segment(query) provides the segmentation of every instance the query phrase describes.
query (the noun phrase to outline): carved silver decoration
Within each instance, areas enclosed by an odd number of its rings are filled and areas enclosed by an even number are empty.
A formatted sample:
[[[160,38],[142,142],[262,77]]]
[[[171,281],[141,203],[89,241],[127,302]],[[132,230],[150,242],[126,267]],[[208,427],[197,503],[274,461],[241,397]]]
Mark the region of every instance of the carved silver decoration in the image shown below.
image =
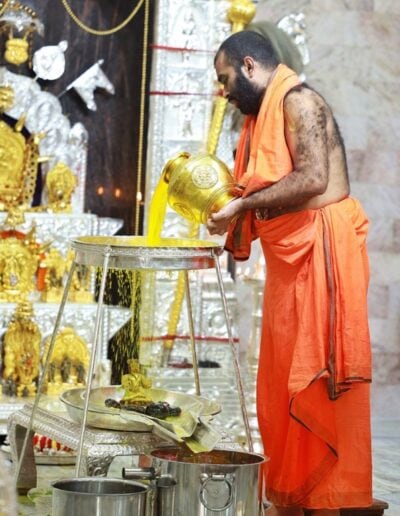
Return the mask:
[[[190,289],[196,302],[193,307],[193,319],[195,330],[195,335],[198,339],[196,344],[200,358],[214,356],[212,360],[217,361],[221,360],[224,366],[230,367],[231,356],[226,335],[226,326],[221,297],[219,293],[217,279],[212,272],[190,271]],[[146,272],[142,279],[142,288],[141,335],[153,339],[149,341],[144,340],[141,344],[141,363],[151,366],[161,365],[162,357],[163,338],[167,333],[168,323],[170,319],[178,278],[178,272]],[[186,306],[183,302],[176,331],[177,337],[174,342],[172,357],[192,362],[189,338],[189,330]],[[224,287],[232,322],[236,319],[237,305],[233,280],[229,277],[224,277]],[[207,351],[210,342],[211,354]],[[217,347],[221,347],[221,353],[218,352]],[[217,344],[219,339],[222,344]]]
[[[223,125],[218,143],[216,153],[221,160],[232,170],[234,165],[234,153],[233,151],[236,147],[239,134],[235,126],[236,119],[241,116],[236,108],[228,103],[226,110]]]
[[[230,2],[218,0],[185,0],[160,0],[159,4],[155,40],[157,45],[175,48],[185,48],[198,50],[190,52],[156,49],[154,53],[151,89],[157,92],[170,92],[193,93],[199,95],[155,95],[151,97],[150,109],[151,113],[149,130],[148,163],[146,178],[146,198],[150,200],[165,162],[173,155],[182,150],[194,153],[204,150],[211,118],[212,100],[216,85],[213,65],[214,51],[230,32],[231,28],[226,16]],[[174,212],[168,209],[163,230],[163,236],[188,236],[188,223]],[[233,282],[228,275],[224,277],[224,284],[228,291]],[[208,331],[211,335],[216,328],[211,324]],[[232,151],[227,150],[226,155],[233,159]],[[198,330],[201,323],[200,316],[196,321]],[[211,303],[209,308],[211,312],[215,308]],[[149,217],[146,209],[145,217]],[[163,307],[169,305],[163,302]],[[201,228],[203,235],[205,230]]]
[[[174,19],[175,31],[170,36],[169,45],[179,48],[203,50],[207,50],[207,26],[204,22],[204,14],[194,7],[185,4],[182,9],[178,10]],[[187,51],[184,50],[178,54],[181,65],[194,66],[192,65],[203,67],[208,58],[200,52],[194,53],[189,50]]]
[[[53,94],[41,90],[40,86],[34,79],[21,75],[14,74],[4,67],[0,67],[0,85],[7,85],[12,87],[14,91],[14,104],[5,113],[15,119],[19,119],[22,115],[26,114],[26,127],[32,133],[45,132],[45,136],[39,144],[39,152],[41,156],[50,156],[49,162],[41,165],[44,175],[59,161],[66,163],[76,175],[78,186],[72,197],[72,208],[74,213],[82,213],[84,209],[84,190],[86,175],[87,151],[87,132],[82,124],[75,124],[72,128],[68,119],[62,112],[62,107],[59,100]],[[45,204],[47,197],[46,189],[44,187],[42,203]]]
[[[105,61],[101,59],[93,65],[70,84],[67,87],[67,91],[72,88],[76,90],[76,91],[85,103],[88,109],[95,111],[97,108],[94,99],[94,93],[97,88],[101,88],[112,94],[116,93],[114,87],[101,68],[101,66]]]
[[[79,179],[77,186],[71,200],[72,211],[75,213],[82,213],[84,209],[85,187],[86,181],[88,138],[88,134],[84,126],[78,122],[69,129],[68,134],[65,141],[58,137],[61,131],[62,126],[58,127],[56,126],[50,129],[46,139],[41,143],[44,154],[50,155],[50,161],[41,165],[45,174],[59,162],[65,163],[70,169],[74,171]],[[42,203],[46,205],[48,197],[46,188],[42,193]],[[51,150],[45,147],[47,145],[52,146]],[[58,145],[51,144],[58,140]]]
[[[97,359],[96,373],[100,373],[102,368],[107,370],[103,373],[108,374],[107,369],[108,341],[131,317],[131,310],[119,307],[106,306],[103,311],[101,331],[101,340],[99,352]],[[62,323],[62,327],[71,326],[88,344],[88,349],[91,350],[93,339],[93,332],[95,321],[97,304],[83,304],[73,303],[66,305]],[[41,352],[44,353],[45,340],[51,336],[54,326],[58,311],[58,305],[47,303],[34,303],[34,320],[38,324],[42,338]],[[0,433],[5,434],[7,420],[11,414],[22,407],[27,398],[18,398],[6,396],[0,396]],[[15,310],[15,304],[7,303],[2,303],[0,313],[0,335],[5,332]]]
[[[93,233],[95,234],[108,236],[106,235],[114,235],[123,225],[123,221],[120,219],[104,217],[97,218],[97,233]]]
[[[307,65],[310,61],[310,56],[307,41],[306,29],[305,16],[303,13],[293,13],[284,17],[278,21],[277,26],[288,34],[297,47],[301,55],[303,65]]]
[[[64,53],[68,46],[68,42],[64,40],[57,45],[45,46],[42,47],[33,54],[33,69],[37,77],[44,80],[55,80],[62,76],[65,70],[65,60]]]
[[[15,2],[11,0],[9,4],[0,18],[0,23],[4,22],[12,26],[19,32],[35,27],[36,30],[42,37],[44,32],[44,26],[41,21],[37,18],[32,16],[27,12],[23,10],[17,9],[19,10],[13,9]]]
[[[6,114],[16,119],[20,118],[22,114],[26,113],[33,100],[41,93],[40,85],[32,78],[21,75],[14,74],[2,66],[0,69],[0,77],[1,85],[11,86],[14,92],[14,104],[10,108],[6,110]]]
[[[149,454],[154,448],[173,444],[173,440],[168,440],[164,437],[160,437],[154,432],[119,432],[103,430],[88,427],[86,431],[83,452],[84,459],[83,464],[84,474],[93,474],[105,476],[112,459],[117,455]],[[33,422],[33,431],[62,443],[73,450],[77,449],[81,424],[70,421],[66,412],[48,411],[38,407]],[[30,416],[32,409],[32,405],[25,405],[22,409],[12,414],[9,418],[7,427],[12,459],[14,464],[18,464],[19,454],[25,434],[25,429],[28,428]],[[31,488],[36,487],[36,466],[33,454],[32,441],[29,441],[17,487]]]
[[[89,351],[91,350],[93,339],[93,331],[97,306],[95,303],[88,304],[70,303],[66,305],[63,316],[62,327],[72,327],[80,337],[81,337],[87,342]],[[101,323],[101,342],[98,360],[107,359],[108,347],[108,340],[128,321],[132,314],[130,310],[126,308],[111,306],[106,306],[103,311]],[[34,308],[34,319],[40,330],[42,339],[42,352],[44,352],[44,341],[51,336],[54,326],[59,306],[55,303],[35,303]],[[12,316],[15,311],[15,304],[11,303],[2,303],[0,315],[0,334],[7,329]]]
[[[122,225],[122,221],[118,219],[100,218],[93,214],[65,214],[25,213],[25,224],[17,227],[23,232],[27,232],[35,224],[37,240],[42,243],[48,242],[65,256],[70,246],[70,239],[79,235],[114,235]],[[67,304],[62,322],[64,326],[72,326],[88,343],[91,350],[92,336],[96,311],[96,304],[74,304]],[[128,320],[131,316],[130,310],[119,307],[107,306],[104,310],[102,320],[99,360],[106,360],[108,339],[118,331]],[[42,303],[34,303],[35,319],[40,329],[43,339],[52,333],[58,310],[58,304]],[[3,396],[0,400],[0,430],[1,434],[6,434],[6,423],[9,416],[21,407],[25,399]],[[0,335],[5,331],[15,310],[15,305],[10,303],[0,303]],[[0,216],[0,225],[4,224],[7,214],[3,212]]]
[[[40,243],[51,242],[53,247],[60,251],[61,254],[65,256],[70,246],[70,240],[75,237],[82,235],[96,235],[101,234],[105,236],[110,236],[116,233],[123,223],[121,219],[100,218],[93,214],[88,213],[76,214],[66,214],[60,213],[56,215],[44,213],[25,213],[26,227],[32,227],[33,223],[36,225],[36,238]],[[6,213],[0,211],[0,225],[3,224],[6,218]]]
[[[59,101],[55,96],[48,92],[41,92],[33,101],[30,105],[26,113],[26,120],[25,124],[28,130],[32,133],[47,132],[59,122],[57,119],[59,115],[62,116],[62,107]],[[69,121],[67,124],[69,131]],[[46,137],[42,140],[45,141]]]

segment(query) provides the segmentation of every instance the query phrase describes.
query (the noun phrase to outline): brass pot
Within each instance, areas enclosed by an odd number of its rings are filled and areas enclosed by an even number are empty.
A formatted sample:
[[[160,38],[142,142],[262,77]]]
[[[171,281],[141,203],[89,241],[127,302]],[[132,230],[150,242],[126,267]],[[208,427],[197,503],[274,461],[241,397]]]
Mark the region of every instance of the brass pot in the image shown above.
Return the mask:
[[[186,219],[199,224],[205,224],[211,213],[218,211],[236,197],[233,194],[234,181],[227,165],[213,155],[203,153],[192,156],[186,152],[180,152],[169,160],[164,167],[162,175],[168,184],[167,200],[171,208]]]

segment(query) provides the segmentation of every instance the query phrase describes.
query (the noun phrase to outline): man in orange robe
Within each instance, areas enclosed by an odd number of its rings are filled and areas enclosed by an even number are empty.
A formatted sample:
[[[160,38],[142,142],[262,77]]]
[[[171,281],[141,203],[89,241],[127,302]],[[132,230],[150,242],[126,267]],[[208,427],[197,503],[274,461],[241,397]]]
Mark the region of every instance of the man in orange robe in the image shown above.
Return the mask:
[[[216,55],[215,67],[226,97],[246,115],[235,158],[236,199],[208,219],[207,227],[212,235],[228,232],[226,247],[238,261],[248,259],[252,239],[259,238],[267,262],[267,277],[264,295],[263,326],[257,385],[257,406],[260,431],[268,460],[265,472],[266,496],[274,504],[270,514],[298,516],[307,508],[316,516],[338,516],[340,507],[366,507],[371,505],[371,446],[369,384],[371,380],[371,358],[367,311],[367,292],[369,273],[366,245],[368,221],[359,202],[350,196],[344,145],[331,110],[322,97],[300,81],[294,72],[277,61],[269,42],[255,32],[245,31],[232,35],[221,46]]]

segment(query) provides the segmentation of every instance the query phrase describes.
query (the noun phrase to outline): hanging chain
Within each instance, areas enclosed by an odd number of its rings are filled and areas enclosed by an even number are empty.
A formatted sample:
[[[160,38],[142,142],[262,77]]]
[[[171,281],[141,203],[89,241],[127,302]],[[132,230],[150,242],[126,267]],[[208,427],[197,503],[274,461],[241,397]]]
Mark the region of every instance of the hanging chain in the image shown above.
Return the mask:
[[[144,24],[143,35],[142,69],[140,97],[139,131],[138,153],[137,170],[136,204],[134,226],[134,235],[138,235],[140,214],[141,197],[140,192],[141,192],[143,167],[143,148],[144,134],[145,112],[146,90],[147,69],[148,47],[149,17],[149,0],[145,0]]]
[[[82,22],[79,18],[73,11],[67,0],[61,0],[64,7],[69,15],[78,26],[85,31],[93,35],[102,36],[106,36],[111,35],[117,32],[125,27],[134,17],[137,13],[144,2],[144,0],[138,0],[138,2],[131,13],[123,22],[111,29],[105,30],[100,30],[92,29]]]
[[[121,23],[112,29],[106,30],[96,30],[89,27],[81,21],[73,11],[67,0],[61,0],[64,7],[69,15],[78,26],[85,31],[93,35],[104,36],[113,34],[125,27],[134,17],[144,3],[145,5],[144,19],[143,40],[142,67],[140,98],[139,129],[138,154],[137,166],[136,199],[134,225],[134,234],[137,235],[139,231],[140,208],[141,202],[140,194],[142,185],[143,165],[143,148],[144,136],[145,114],[146,88],[147,72],[149,17],[149,0],[138,0],[137,4],[129,16]]]
[[[5,11],[7,7],[10,2],[10,0],[4,0],[6,1],[2,2],[0,9],[0,16],[2,16]]]

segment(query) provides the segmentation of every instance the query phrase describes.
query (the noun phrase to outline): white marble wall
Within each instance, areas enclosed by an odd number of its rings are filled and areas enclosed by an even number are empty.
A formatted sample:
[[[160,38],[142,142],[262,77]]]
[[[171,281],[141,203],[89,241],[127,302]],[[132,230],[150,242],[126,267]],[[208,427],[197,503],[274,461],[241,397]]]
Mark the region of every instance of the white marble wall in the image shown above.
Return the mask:
[[[374,356],[374,383],[400,384],[400,148],[398,143],[400,135],[400,106],[398,88],[400,72],[400,0],[258,0],[256,20],[276,21],[286,14],[300,12],[305,13],[311,61],[306,70],[307,82],[321,92],[331,105],[341,128],[347,149],[352,193],[362,201],[371,221],[369,247],[371,269],[371,282],[369,298],[371,332]]]

